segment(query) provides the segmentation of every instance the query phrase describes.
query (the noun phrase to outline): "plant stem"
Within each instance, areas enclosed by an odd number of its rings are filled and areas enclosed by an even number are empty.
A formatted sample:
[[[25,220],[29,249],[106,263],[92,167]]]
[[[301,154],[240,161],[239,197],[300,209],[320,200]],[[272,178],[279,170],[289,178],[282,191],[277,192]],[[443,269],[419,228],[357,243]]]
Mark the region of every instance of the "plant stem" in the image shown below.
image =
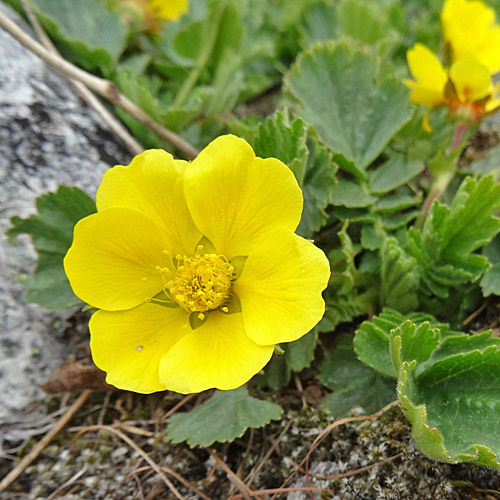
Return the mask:
[[[444,171],[438,174],[435,178],[424,202],[422,208],[422,210],[415,224],[416,228],[421,229],[434,200],[438,199],[446,189],[456,173],[459,154],[450,166]],[[460,147],[465,134],[467,130],[467,125],[464,123],[460,123],[456,126],[448,154],[451,154]]]
[[[181,106],[186,99],[197,82],[203,71],[207,65],[216,43],[220,25],[220,20],[226,6],[226,1],[220,1],[217,5],[213,22],[207,24],[210,28],[208,35],[201,37],[207,41],[197,59],[196,66],[191,71],[176,96],[173,102],[173,106]]]
[[[28,35],[13,22],[4,14],[0,11],[0,26],[4,29],[23,45],[45,61],[58,69],[67,76],[80,81],[92,90],[106,99],[113,104],[131,115],[142,124],[168,141],[184,153],[189,160],[197,156],[198,150],[178,135],[156,122],[141,109],[120,92],[113,82],[95,76],[75,66],[64,59],[60,55],[52,53]]]

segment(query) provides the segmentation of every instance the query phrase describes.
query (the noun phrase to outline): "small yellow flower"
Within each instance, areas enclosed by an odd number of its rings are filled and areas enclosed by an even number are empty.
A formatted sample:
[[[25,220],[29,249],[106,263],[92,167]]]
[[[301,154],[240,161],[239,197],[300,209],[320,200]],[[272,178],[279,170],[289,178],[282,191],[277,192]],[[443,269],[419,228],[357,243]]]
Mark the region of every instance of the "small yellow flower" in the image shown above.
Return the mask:
[[[456,0],[446,0],[441,15],[444,39],[452,62],[464,58],[473,58],[488,68],[491,74],[497,73],[500,69],[500,26],[495,24],[495,11],[480,1]]]
[[[493,84],[488,68],[473,58],[464,58],[454,62],[447,72],[438,59],[428,48],[421,44],[417,44],[407,52],[407,59],[410,71],[415,80],[406,80],[405,84],[412,89],[410,101],[430,106],[431,109],[440,106],[447,106],[451,116],[458,120],[471,123],[476,122],[486,115],[496,111],[500,107],[499,88]],[[423,126],[427,131],[431,131],[427,114],[424,117]]]
[[[143,21],[146,25],[146,29],[150,32],[157,32],[161,27],[164,21],[178,21],[183,14],[188,11],[188,0],[121,0],[122,3],[132,4],[136,8],[142,13]]]
[[[182,393],[198,392],[212,387],[228,390],[242,385],[267,364],[277,343],[294,341],[309,331],[322,317],[325,308],[321,293],[326,286],[330,275],[329,263],[321,250],[294,233],[302,214],[302,193],[292,173],[280,160],[256,158],[252,149],[244,140],[229,135],[220,137],[207,146],[192,163],[176,160],[163,150],[151,150],[138,155],[129,166],[117,166],[105,173],[97,194],[98,213],[81,220],[75,227],[73,243],[64,261],[65,269],[74,291],[80,298],[99,309],[90,320],[92,356],[97,366],[107,372],[107,382],[119,388],[145,393],[168,389]]]

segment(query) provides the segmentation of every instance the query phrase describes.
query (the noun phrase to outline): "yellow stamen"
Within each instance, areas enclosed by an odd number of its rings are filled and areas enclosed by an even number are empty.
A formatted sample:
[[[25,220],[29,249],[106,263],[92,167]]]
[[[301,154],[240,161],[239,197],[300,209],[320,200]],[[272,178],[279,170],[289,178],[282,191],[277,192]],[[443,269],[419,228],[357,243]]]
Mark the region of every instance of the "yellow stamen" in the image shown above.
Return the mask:
[[[204,246],[198,245],[196,254],[191,257],[176,257],[180,264],[174,277],[166,285],[170,294],[186,311],[195,312],[203,312],[220,308],[228,300],[231,290],[234,268],[224,256],[213,254],[199,255]]]

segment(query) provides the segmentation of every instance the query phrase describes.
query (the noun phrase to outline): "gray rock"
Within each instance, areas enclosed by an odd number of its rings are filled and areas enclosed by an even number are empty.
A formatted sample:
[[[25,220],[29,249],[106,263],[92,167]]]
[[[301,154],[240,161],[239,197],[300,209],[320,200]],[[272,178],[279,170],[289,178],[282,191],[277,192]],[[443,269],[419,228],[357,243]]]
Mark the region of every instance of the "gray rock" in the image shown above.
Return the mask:
[[[62,76],[22,46],[7,33],[0,28],[0,150],[0,418],[10,415],[42,397],[43,393],[38,387],[71,352],[62,337],[67,321],[73,311],[56,313],[23,302],[24,288],[13,280],[21,273],[30,273],[36,265],[36,254],[28,238],[19,237],[15,246],[7,242],[4,232],[10,226],[9,219],[14,215],[25,217],[35,212],[34,203],[36,197],[43,193],[56,190],[59,184],[74,185],[94,195],[103,173],[108,167],[118,163],[127,164],[131,157],[127,150],[111,133],[99,117],[76,96],[70,83]],[[17,23],[23,22],[10,8],[0,2],[0,10]]]

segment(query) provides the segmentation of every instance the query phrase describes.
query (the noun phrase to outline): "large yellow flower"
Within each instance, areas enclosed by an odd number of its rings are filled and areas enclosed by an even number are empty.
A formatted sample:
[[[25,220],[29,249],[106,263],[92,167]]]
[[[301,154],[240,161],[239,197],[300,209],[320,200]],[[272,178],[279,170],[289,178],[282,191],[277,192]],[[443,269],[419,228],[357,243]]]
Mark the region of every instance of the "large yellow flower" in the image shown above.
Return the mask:
[[[495,11],[480,1],[456,0],[446,0],[441,15],[444,39],[452,62],[464,58],[473,58],[488,68],[491,74],[497,73],[500,69],[500,26],[495,24]]]
[[[459,120],[472,123],[476,122],[484,116],[498,110],[500,106],[499,88],[493,84],[488,68],[473,58],[464,58],[454,62],[447,71],[437,57],[428,48],[421,44],[417,44],[407,52],[407,59],[410,71],[415,80],[406,80],[405,84],[412,89],[410,100],[434,108],[440,106],[447,106],[451,116]],[[424,129],[431,130],[426,115],[424,119]]]
[[[220,137],[207,146],[192,163],[176,160],[163,150],[151,150],[138,155],[129,166],[117,166],[105,173],[97,194],[98,213],[81,220],[75,227],[73,243],[64,261],[66,273],[77,296],[99,309],[90,320],[92,356],[97,366],[107,372],[107,382],[123,389],[146,393],[168,389],[182,393],[197,392],[213,387],[226,390],[242,385],[263,368],[272,356],[275,344],[299,339],[318,322],[324,313],[324,303],[321,296],[330,276],[329,263],[321,250],[294,233],[301,217],[302,193],[292,173],[280,160],[257,158],[245,140],[230,135]]]

